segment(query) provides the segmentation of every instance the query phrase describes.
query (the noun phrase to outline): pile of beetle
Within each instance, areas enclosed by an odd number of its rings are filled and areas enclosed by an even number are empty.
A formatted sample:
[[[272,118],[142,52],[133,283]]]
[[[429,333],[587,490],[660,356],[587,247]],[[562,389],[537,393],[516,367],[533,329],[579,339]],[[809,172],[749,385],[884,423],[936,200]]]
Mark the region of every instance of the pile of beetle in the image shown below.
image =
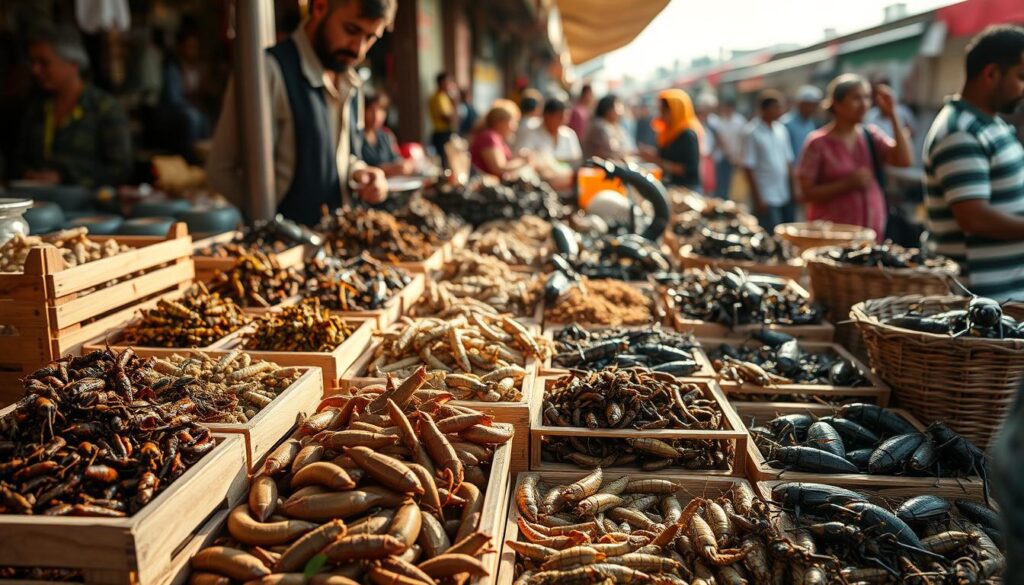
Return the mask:
[[[752,424],[749,429],[754,442],[769,465],[783,470],[828,474],[906,475],[928,477],[946,477],[987,476],[984,452],[942,423],[933,423],[923,433],[896,412],[873,404],[854,403],[841,406],[835,415],[817,418],[805,413],[786,414],[768,421],[762,425]]]
[[[1004,313],[1001,305],[993,299],[975,296],[965,300],[966,308],[935,312],[927,311],[915,306],[905,312],[882,320],[885,324],[921,332],[952,336],[991,339],[1024,339],[1024,323]]]
[[[788,384],[852,387],[866,386],[871,383],[852,361],[830,352],[814,353],[804,351],[798,340],[784,333],[763,329],[753,336],[757,343],[740,344],[722,343],[716,348],[705,348],[720,379],[766,387]]]
[[[250,319],[231,298],[223,298],[218,294],[211,294],[202,282],[193,286],[178,300],[160,299],[154,309],[144,310],[138,319],[130,323],[123,331],[117,343],[128,346],[177,347],[183,348],[208,346],[247,324]]]
[[[239,257],[229,271],[216,273],[209,286],[211,292],[233,300],[244,308],[266,308],[280,303],[298,294],[305,283],[302,273],[291,267],[285,268],[280,266],[276,256],[257,251]]]
[[[66,357],[30,374],[24,381],[25,396],[17,402],[14,410],[0,421],[0,513],[118,517],[136,513],[215,446],[210,430],[195,423],[207,405],[185,393],[173,402],[159,403],[158,394],[177,391],[195,381],[189,377],[169,377],[155,370],[151,362],[136,356],[131,348],[119,353],[101,349],[80,357]]]
[[[817,251],[816,258],[846,265],[898,269],[946,270],[954,274],[958,273],[957,265],[946,257],[930,254],[925,250],[917,248],[906,248],[890,241],[886,241],[882,244],[858,244],[839,247],[825,247]]]
[[[631,429],[640,431],[655,429],[714,430],[723,429],[724,415],[719,405],[704,387],[679,381],[670,374],[638,368],[611,368],[595,372],[574,371],[548,382],[541,407],[544,425],[593,429]],[[542,439],[542,457],[548,461],[571,463],[586,468],[617,466],[634,466],[649,472],[675,466],[690,470],[726,469],[732,459],[733,445],[728,441],[709,439],[657,439],[638,434],[635,438],[624,439],[545,435]]]
[[[552,367],[585,370],[600,370],[610,366],[625,367],[646,367],[656,372],[663,372],[678,376],[689,376],[702,366],[695,358],[694,349],[699,345],[693,336],[663,329],[659,326],[641,329],[629,329],[618,327],[589,330],[575,323],[559,330],[554,336],[556,354],[552,358]]]
[[[551,259],[555,269],[570,277],[580,275],[595,278],[604,278],[634,281],[646,280],[649,276],[673,270],[673,264],[669,257],[662,253],[658,245],[641,235],[629,233],[616,236],[601,234],[584,236],[563,223],[554,221],[552,225],[552,236],[557,254]]]
[[[306,268],[307,281],[302,297],[317,299],[323,307],[338,311],[371,311],[380,309],[413,280],[406,270],[379,261],[364,253],[346,260],[331,257],[317,258],[307,263]]]
[[[546,182],[521,178],[503,184],[488,180],[474,180],[465,186],[440,183],[424,195],[449,213],[459,216],[474,227],[497,219],[515,219],[527,216],[534,216],[544,219],[559,218],[566,214],[558,195]]]
[[[308,583],[312,585],[350,585],[354,583],[412,583],[429,584],[467,577],[486,577],[490,571],[480,559],[493,545],[489,526],[481,526],[486,490],[502,490],[503,484],[488,484],[487,472],[498,448],[513,438],[512,426],[493,424],[489,415],[448,404],[443,392],[421,390],[427,375],[422,367],[400,384],[366,388],[361,395],[324,398],[315,414],[304,420],[294,434],[271,452],[251,484],[248,500],[231,509],[226,535],[191,557],[192,583]]]
[[[682,318],[720,324],[729,327],[751,324],[808,325],[822,323],[823,311],[788,282],[775,278],[752,275],[738,268],[729,271],[713,268],[687,270],[678,274],[666,275],[658,279],[665,287],[665,292],[675,310]]]
[[[439,243],[416,227],[398,219],[393,215],[384,211],[362,208],[340,208],[333,213],[325,213],[317,227],[318,231],[324,235],[325,249],[329,254],[341,258],[348,258],[360,255],[364,252],[375,258],[391,262],[421,262],[431,256],[437,249]]]
[[[1001,548],[1001,523],[998,513],[981,503],[964,499],[950,501],[934,495],[921,495],[898,502],[838,487],[813,483],[780,483],[772,487],[771,498],[774,504],[789,512],[782,518],[787,527],[786,536],[803,554],[793,556],[793,561],[801,566],[802,578],[790,581],[794,583],[865,583],[925,585],[943,583],[966,585],[1001,583],[1006,561]]]

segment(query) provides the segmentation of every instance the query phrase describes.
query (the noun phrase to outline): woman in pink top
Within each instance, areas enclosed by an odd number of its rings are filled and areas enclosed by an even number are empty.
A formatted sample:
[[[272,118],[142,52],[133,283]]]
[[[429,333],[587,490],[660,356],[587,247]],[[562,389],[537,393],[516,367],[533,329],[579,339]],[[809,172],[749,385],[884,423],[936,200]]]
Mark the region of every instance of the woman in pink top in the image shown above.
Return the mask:
[[[871,88],[863,78],[849,73],[838,77],[830,83],[823,107],[833,115],[833,121],[808,136],[802,151],[797,171],[808,220],[823,220],[866,227],[875,230],[879,243],[884,239],[887,210],[884,193],[878,182],[876,171],[884,165],[908,167],[912,161],[910,146],[901,123],[896,115],[892,93],[886,86],[878,86],[878,108],[892,123],[896,133],[895,140],[874,126],[863,126],[862,122],[871,105]]]
[[[518,127],[520,112],[515,103],[509,100],[501,99],[495,101],[483,120],[483,126],[475,133],[470,146],[471,163],[480,172],[500,177],[519,169],[527,163],[525,159],[513,157],[509,142]]]

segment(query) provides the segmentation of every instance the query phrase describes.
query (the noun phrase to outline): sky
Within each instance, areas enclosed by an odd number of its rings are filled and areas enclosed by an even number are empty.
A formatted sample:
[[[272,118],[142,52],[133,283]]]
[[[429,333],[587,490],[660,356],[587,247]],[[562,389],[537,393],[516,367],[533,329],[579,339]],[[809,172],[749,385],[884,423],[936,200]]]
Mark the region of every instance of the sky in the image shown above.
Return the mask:
[[[757,49],[782,43],[807,45],[823,41],[825,28],[836,28],[839,34],[853,32],[882,23],[885,7],[896,0],[671,0],[669,4],[632,43],[608,55],[605,75],[616,79],[627,73],[641,79],[661,66],[671,67],[673,60],[678,59],[684,64],[695,58],[707,55],[718,56],[720,49]],[[957,0],[904,0],[910,15],[953,3]]]

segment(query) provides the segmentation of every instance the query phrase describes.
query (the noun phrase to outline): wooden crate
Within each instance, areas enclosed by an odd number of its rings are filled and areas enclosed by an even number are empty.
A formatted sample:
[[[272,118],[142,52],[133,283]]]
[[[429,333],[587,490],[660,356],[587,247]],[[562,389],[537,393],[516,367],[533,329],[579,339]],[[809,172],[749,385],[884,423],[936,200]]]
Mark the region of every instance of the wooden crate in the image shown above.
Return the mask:
[[[812,354],[831,353],[849,361],[864,374],[871,385],[856,387],[846,387],[818,384],[783,384],[767,387],[747,382],[739,383],[719,379],[720,386],[734,404],[751,395],[776,395],[791,396],[804,395],[829,403],[852,402],[868,402],[888,407],[891,390],[872,370],[838,344],[822,342],[800,341],[801,351]],[[700,338],[705,355],[725,343],[736,344],[738,340],[721,338]],[[754,340],[743,342],[743,347],[758,347],[764,344]],[[717,377],[717,372],[712,368],[712,377]],[[789,402],[802,402],[805,400],[792,400]]]
[[[760,274],[770,274],[785,277],[795,281],[800,281],[803,277],[806,266],[805,262],[799,257],[784,263],[763,263],[741,260],[733,260],[703,256],[693,252],[693,245],[687,244],[674,250],[674,256],[682,269],[712,267],[719,268],[723,270],[730,270],[738,268],[751,273]]]
[[[318,367],[322,370],[323,388],[334,387],[339,376],[350,368],[364,352],[371,340],[375,324],[373,320],[367,319],[357,320],[345,320],[356,326],[349,337],[331,352],[305,352],[244,350],[254,358],[273,362],[285,367],[296,366]],[[211,347],[218,350],[243,349],[243,336],[253,329],[251,325],[230,335]]]
[[[734,476],[743,477],[746,473],[749,436],[742,422],[730,405],[719,387],[713,380],[701,379],[680,380],[681,383],[692,383],[702,388],[707,396],[713,398],[723,412],[723,429],[709,430],[663,429],[638,430],[630,429],[591,429],[583,427],[563,427],[547,425],[543,419],[543,401],[547,386],[558,377],[538,377],[537,384],[538,388],[533,392],[531,408],[530,471],[579,471],[579,467],[571,464],[542,461],[542,445],[544,437],[568,437],[621,439],[636,438],[712,440],[731,441],[734,447],[733,459],[728,470],[687,470],[671,468],[652,473],[656,475],[678,473],[698,473],[713,476]],[[623,473],[645,473],[637,467],[606,467],[605,470]]]
[[[943,478],[861,474],[828,474],[797,471],[785,471],[771,467],[752,440],[748,442],[748,477],[753,481],[783,480],[825,483],[855,489],[860,486],[869,487],[903,487],[916,489],[919,493],[931,493],[941,487],[955,488],[960,494],[981,494],[984,484],[979,477],[957,478]],[[817,417],[836,414],[839,410],[828,405],[784,403],[733,403],[744,426],[753,420],[766,422],[777,416],[796,413],[805,413]],[[921,432],[926,427],[908,412],[901,409],[891,409]]]
[[[469,581],[469,585],[493,585],[497,576],[500,545],[505,530],[506,512],[508,503],[510,480],[509,465],[510,445],[507,443],[495,449],[488,476],[481,515],[477,531],[491,535],[493,546],[491,551],[483,555],[481,561],[488,571],[490,576],[477,578]],[[188,545],[182,549],[182,553],[188,553],[189,558],[206,546],[210,545],[223,531],[226,521],[226,514],[219,524],[214,523],[218,518],[211,519]],[[170,580],[161,583],[161,585],[183,585],[191,574],[187,562],[177,567]]]
[[[100,584],[158,583],[167,578],[181,557],[175,553],[184,544],[190,542],[198,530],[219,513],[226,514],[231,507],[245,498],[247,479],[245,469],[239,463],[244,456],[242,437],[235,435],[215,435],[218,445],[139,512],[128,518],[56,517],[0,514],[0,566],[58,567],[82,570],[86,582]]]
[[[393,263],[397,266],[406,270],[411,273],[418,273],[429,274],[437,270],[441,269],[444,263],[450,256],[449,246],[451,242],[447,242],[437,247],[428,257],[420,261],[406,261]]]
[[[516,402],[491,402],[455,400],[450,404],[474,409],[491,416],[495,422],[510,424],[515,432],[510,448],[509,459],[512,473],[529,470],[529,458],[530,436],[529,430],[532,395],[536,390],[537,367],[529,367],[522,383],[523,400]],[[337,389],[327,390],[327,394],[350,393],[371,385],[383,385],[386,379],[361,377],[344,380]]]
[[[546,482],[566,485],[576,481],[587,475],[589,471],[549,471],[520,473],[509,491],[507,510],[507,519],[501,544],[500,562],[496,585],[512,585],[516,579],[516,553],[506,545],[506,541],[518,541],[520,534],[518,523],[520,516],[515,500],[514,493],[528,476],[538,476],[541,482]],[[674,481],[682,487],[676,495],[684,506],[696,497],[716,497],[724,494],[735,486],[744,484],[753,488],[744,478],[720,477],[690,474],[664,474],[628,473],[633,480],[658,479]],[[619,478],[626,473],[612,471],[605,469],[604,480],[608,482]]]
[[[673,299],[666,294],[665,287],[661,285],[658,292],[658,296],[667,314],[666,322],[682,332],[691,332],[699,338],[747,338],[763,328],[786,333],[801,340],[827,342],[832,342],[834,335],[834,326],[824,318],[821,323],[810,325],[750,324],[731,327],[722,324],[697,320],[684,317],[675,309]],[[789,280],[789,285],[800,294],[806,298],[810,298],[809,293],[795,281]]]
[[[258,462],[284,437],[292,431],[301,415],[309,415],[314,413],[323,396],[323,376],[318,367],[310,367],[298,379],[267,406],[258,412],[256,416],[245,423],[202,423],[214,432],[226,434],[239,434],[244,438],[245,444],[247,469],[251,474],[256,470]]]
[[[699,368],[689,375],[687,378],[715,378],[715,373],[711,364],[702,348],[699,345],[691,350],[695,361],[699,364]],[[554,366],[552,358],[548,358],[541,363],[541,375],[561,375],[569,372],[569,368],[566,368]],[[552,340],[556,334],[569,325],[561,325],[555,328],[549,328],[545,330],[544,335],[547,339]],[[652,328],[649,326],[624,326],[619,329],[628,330],[647,330]],[[612,328],[607,326],[596,326],[587,330],[593,332]]]
[[[137,248],[111,257],[73,267],[65,267],[60,252],[52,247],[35,248],[29,252],[23,273],[0,273],[0,311],[2,324],[16,327],[17,334],[0,335],[0,403],[9,403],[20,394],[18,380],[58,357],[79,352],[82,344],[128,321],[138,309],[154,305],[159,298],[178,294],[190,285],[194,276],[194,267],[191,258],[191,239],[184,224],[180,223],[172,227],[166,238],[117,236],[116,241]],[[97,236],[90,239],[104,241],[111,238]]]
[[[214,244],[226,244],[242,237],[241,231],[230,231],[198,240],[193,245],[193,260],[195,264],[196,280],[208,283],[218,272],[226,272],[233,267],[238,258],[232,257],[210,257],[198,255],[197,252]],[[279,253],[275,253],[278,262],[282,268],[294,267],[301,270],[304,264],[305,250],[304,245],[298,244]]]
[[[374,310],[356,311],[332,311],[332,313],[340,315],[346,318],[367,319],[372,319],[378,329],[384,329],[399,321],[402,316],[408,313],[412,306],[418,301],[425,289],[426,275],[422,273],[411,273],[412,280],[385,303],[383,308]]]
[[[445,255],[444,259],[446,262],[451,260],[454,256],[455,252],[463,249],[467,244],[469,237],[473,230],[472,226],[466,225],[459,229],[449,242],[446,243],[445,248]]]
[[[230,510],[221,510],[215,514],[201,527],[175,555],[170,570],[159,580],[159,585],[185,585],[188,581],[191,572],[190,561],[202,549],[212,545],[218,536],[222,534],[226,527]]]

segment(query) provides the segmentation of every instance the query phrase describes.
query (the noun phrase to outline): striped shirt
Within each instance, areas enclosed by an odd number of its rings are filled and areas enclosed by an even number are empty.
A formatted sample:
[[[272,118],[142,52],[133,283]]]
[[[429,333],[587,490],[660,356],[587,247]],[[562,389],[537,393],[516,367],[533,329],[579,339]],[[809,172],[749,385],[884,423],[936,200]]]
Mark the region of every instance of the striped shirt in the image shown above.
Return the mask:
[[[1024,151],[1012,127],[1002,120],[985,114],[964,101],[954,100],[947,103],[937,116],[925,140],[923,158],[926,176],[925,183],[928,217],[927,224],[935,251],[960,262],[962,272],[973,293],[1002,301],[1010,298],[1024,300],[1024,241],[1001,241],[963,232],[955,220],[951,208],[955,203],[976,199],[986,199],[994,209],[1007,214],[1024,215]]]

